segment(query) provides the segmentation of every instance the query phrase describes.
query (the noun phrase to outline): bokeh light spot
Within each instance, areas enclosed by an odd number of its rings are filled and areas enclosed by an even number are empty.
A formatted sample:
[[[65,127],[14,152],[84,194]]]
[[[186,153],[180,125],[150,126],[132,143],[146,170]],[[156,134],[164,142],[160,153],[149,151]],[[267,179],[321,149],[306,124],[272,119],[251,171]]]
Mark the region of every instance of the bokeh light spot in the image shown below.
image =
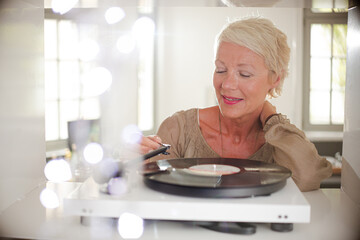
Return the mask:
[[[119,7],[110,7],[105,13],[105,18],[108,24],[114,24],[121,21],[125,16],[125,13],[123,9]]]
[[[46,165],[44,169],[44,173],[47,179],[50,181],[58,182],[62,182],[70,180],[72,177],[71,169],[69,163],[63,159],[53,159],[55,160],[50,160]]]
[[[122,53],[127,54],[133,51],[136,45],[134,38],[130,35],[122,35],[124,36],[120,36],[117,41],[116,46],[119,52]]]
[[[99,163],[102,159],[104,154],[103,149],[101,145],[97,143],[89,143],[84,149],[83,153],[85,161],[86,161],[91,164],[94,164]]]
[[[45,189],[44,188],[40,194],[40,201],[42,205],[46,208],[52,209],[55,208],[59,207],[60,203],[59,199],[57,195],[53,190],[46,188]]]
[[[110,179],[109,183],[108,184],[108,191],[110,195],[113,195],[120,196],[126,193],[127,191],[127,183],[125,179],[121,177],[117,177],[119,178],[114,178]]]
[[[143,233],[144,227],[144,222],[142,218],[134,214],[130,213],[124,213],[119,217],[118,224],[118,231],[121,237],[127,239],[136,239],[141,237]]]
[[[78,0],[52,0],[51,5],[53,12],[57,13],[64,14],[72,9],[78,2]]]
[[[103,67],[97,67],[84,74],[82,77],[82,81],[84,93],[85,96],[97,96],[102,94],[111,86],[112,82],[112,75],[109,70]]]
[[[134,24],[132,30],[132,32],[138,43],[141,44],[149,42],[149,38],[152,38],[154,34],[155,30],[155,24],[153,20],[151,18],[147,17],[142,17],[138,19],[137,19]]]
[[[99,46],[97,42],[93,40],[89,39],[87,39],[80,42],[79,47],[79,58],[84,61],[89,61],[94,60],[99,52]]]
[[[140,142],[142,137],[142,133],[138,126],[134,124],[130,124],[125,127],[122,132],[122,137],[124,142],[130,144],[136,144]]]

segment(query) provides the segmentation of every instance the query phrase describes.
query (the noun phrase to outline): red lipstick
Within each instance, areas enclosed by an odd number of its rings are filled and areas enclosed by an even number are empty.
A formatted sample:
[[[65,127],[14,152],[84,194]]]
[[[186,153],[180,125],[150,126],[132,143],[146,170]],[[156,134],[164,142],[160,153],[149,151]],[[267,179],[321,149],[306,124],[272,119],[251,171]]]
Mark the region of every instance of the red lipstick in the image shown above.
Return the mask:
[[[224,103],[226,104],[233,105],[243,100],[242,98],[236,98],[223,95],[222,95]]]

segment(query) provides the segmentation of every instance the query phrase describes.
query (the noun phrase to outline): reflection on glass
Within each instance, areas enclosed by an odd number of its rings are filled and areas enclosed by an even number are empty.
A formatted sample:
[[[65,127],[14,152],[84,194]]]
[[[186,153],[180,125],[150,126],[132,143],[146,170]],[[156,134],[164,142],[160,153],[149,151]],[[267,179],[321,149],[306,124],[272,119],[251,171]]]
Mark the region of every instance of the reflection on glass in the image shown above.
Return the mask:
[[[331,25],[329,24],[312,24],[311,27],[311,56],[326,57],[330,57],[331,55]]]
[[[310,87],[311,91],[314,90],[321,90],[319,89],[326,90],[330,90],[330,85],[331,87],[330,80],[331,82],[330,70],[331,68],[330,63],[331,63],[329,58],[311,58],[310,73]]]
[[[330,106],[330,93],[327,91],[319,91],[315,90],[310,92],[310,123],[313,124],[330,124],[330,110],[329,112]]]

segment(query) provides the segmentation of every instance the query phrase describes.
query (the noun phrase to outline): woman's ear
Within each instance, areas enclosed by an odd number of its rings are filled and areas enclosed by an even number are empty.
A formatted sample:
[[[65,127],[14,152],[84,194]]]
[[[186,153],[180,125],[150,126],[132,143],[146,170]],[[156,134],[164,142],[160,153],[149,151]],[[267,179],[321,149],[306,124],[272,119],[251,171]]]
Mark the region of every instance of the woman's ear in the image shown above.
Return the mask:
[[[276,88],[280,83],[280,75],[274,74],[273,77],[272,81],[273,87],[274,88]]]
[[[281,76],[272,71],[271,71],[269,75],[269,87],[267,97],[269,97],[269,99],[275,97],[279,94],[276,89],[280,84],[281,80]]]
[[[272,71],[270,71],[269,76],[270,85],[270,89],[276,88],[280,83],[280,75],[279,75]]]

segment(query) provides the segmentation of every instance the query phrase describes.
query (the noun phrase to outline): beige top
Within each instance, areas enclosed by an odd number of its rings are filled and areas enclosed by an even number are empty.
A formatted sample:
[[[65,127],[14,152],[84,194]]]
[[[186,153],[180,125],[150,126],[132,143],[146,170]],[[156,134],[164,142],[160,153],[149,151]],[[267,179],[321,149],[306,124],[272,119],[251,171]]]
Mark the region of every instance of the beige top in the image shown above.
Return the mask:
[[[259,150],[248,158],[252,160],[257,160],[269,163],[276,163],[288,168],[292,171],[292,177],[301,191],[308,191],[318,189],[322,180],[332,175],[332,166],[326,159],[319,156],[315,147],[306,137],[303,132],[290,123],[288,119],[283,115],[275,115],[268,120],[264,127],[265,137],[266,142]],[[157,135],[161,138],[163,143],[171,144],[171,148],[168,151],[171,155],[159,155],[151,160],[178,158],[219,158],[220,156],[208,145],[201,132],[199,125],[199,109],[190,109],[185,111],[181,111],[164,120],[159,129]]]

